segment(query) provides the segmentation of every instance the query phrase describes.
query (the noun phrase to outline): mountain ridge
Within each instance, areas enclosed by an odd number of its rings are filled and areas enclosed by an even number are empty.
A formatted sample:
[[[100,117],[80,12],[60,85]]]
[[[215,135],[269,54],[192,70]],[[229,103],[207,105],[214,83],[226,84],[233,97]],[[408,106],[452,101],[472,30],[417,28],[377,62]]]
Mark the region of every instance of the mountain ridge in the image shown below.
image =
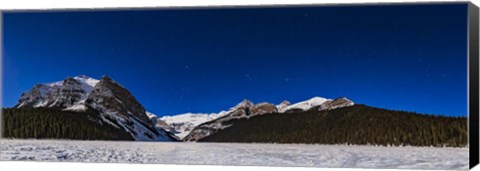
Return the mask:
[[[354,102],[342,97],[343,98],[333,99],[335,100],[318,97],[313,97],[313,98],[287,106],[285,107],[283,111],[278,111],[278,106],[282,105],[276,105],[267,102],[263,102],[255,104],[249,100],[245,99],[232,108],[223,116],[218,118],[201,124],[194,128],[186,137],[181,140],[186,141],[197,141],[203,138],[215,133],[219,130],[227,128],[232,125],[227,124],[229,121],[242,118],[249,118],[261,115],[272,114],[278,114],[287,113],[298,110],[303,111],[309,110],[318,106],[317,110],[329,110],[335,108],[350,106],[354,104]],[[330,103],[327,105],[323,105],[328,102]]]
[[[212,113],[208,114],[202,113],[186,113],[174,115],[169,115],[158,118],[169,125],[163,125],[163,128],[170,130],[181,139],[185,138],[192,131],[199,125],[230,115],[233,117],[228,119],[243,117],[249,117],[271,113],[284,113],[293,110],[308,110],[312,108],[324,105],[321,109],[325,110],[336,107],[343,107],[353,105],[354,102],[344,97],[333,99],[329,99],[316,96],[309,99],[292,104],[285,100],[277,105],[267,102],[254,103],[248,99],[244,99],[228,110],[223,110],[218,113]],[[337,103],[340,101],[344,101],[339,104]]]

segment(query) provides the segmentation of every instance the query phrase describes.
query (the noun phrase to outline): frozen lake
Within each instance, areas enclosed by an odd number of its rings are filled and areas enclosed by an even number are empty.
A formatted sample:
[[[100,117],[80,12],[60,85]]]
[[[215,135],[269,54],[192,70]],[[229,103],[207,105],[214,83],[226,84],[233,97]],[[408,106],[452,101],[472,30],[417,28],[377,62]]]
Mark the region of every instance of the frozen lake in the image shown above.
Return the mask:
[[[174,143],[152,142],[126,142],[104,141],[76,141],[30,140],[9,140],[1,139],[0,144],[0,160],[62,161],[77,162],[106,162],[139,163],[184,164],[231,165],[291,166],[318,167],[339,167],[380,168],[440,169],[468,169],[468,148],[444,148],[422,147],[385,147],[363,146],[329,145],[279,144],[249,144],[227,143]]]

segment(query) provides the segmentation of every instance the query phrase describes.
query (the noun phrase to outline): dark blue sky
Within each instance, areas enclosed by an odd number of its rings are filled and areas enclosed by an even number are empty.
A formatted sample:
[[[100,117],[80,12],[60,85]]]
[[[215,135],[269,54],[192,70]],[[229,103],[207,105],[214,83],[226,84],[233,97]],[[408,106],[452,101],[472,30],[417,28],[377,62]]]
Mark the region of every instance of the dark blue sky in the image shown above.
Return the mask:
[[[4,13],[3,105],[8,107],[16,104],[22,92],[29,90],[34,84],[62,80],[68,76],[85,75],[98,78],[106,74],[130,90],[148,110],[159,115],[189,112],[216,112],[231,107],[246,98],[256,102],[266,101],[278,103],[285,99],[294,102],[317,96],[332,98],[345,96],[359,103],[378,107],[427,113],[465,116],[467,112],[467,8],[466,4],[451,5],[387,6],[283,8],[159,10],[78,12],[52,12]]]

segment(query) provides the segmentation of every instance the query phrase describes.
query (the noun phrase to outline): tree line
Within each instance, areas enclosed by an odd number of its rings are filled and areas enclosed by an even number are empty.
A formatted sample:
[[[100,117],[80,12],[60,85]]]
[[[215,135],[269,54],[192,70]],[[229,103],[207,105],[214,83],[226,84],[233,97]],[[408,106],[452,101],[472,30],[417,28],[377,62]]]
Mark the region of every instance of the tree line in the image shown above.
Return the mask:
[[[23,138],[46,139],[64,139],[87,140],[134,140],[125,130],[123,130],[106,123],[100,118],[100,115],[97,110],[89,109],[83,112],[63,111],[57,108],[3,108],[2,123],[2,134],[3,138]]]
[[[466,146],[468,142],[467,120],[466,117],[451,117],[436,115],[428,115],[411,112],[389,110],[376,108],[363,105],[354,105],[354,106],[325,111],[312,110],[289,113],[277,113],[257,116],[250,118],[239,119],[230,121],[226,124],[231,126],[205,138],[200,140],[204,142],[248,142],[271,143],[297,143],[320,144],[350,144],[365,145],[369,144],[374,145],[391,145],[400,146],[404,145],[419,146],[442,146],[459,147]]]

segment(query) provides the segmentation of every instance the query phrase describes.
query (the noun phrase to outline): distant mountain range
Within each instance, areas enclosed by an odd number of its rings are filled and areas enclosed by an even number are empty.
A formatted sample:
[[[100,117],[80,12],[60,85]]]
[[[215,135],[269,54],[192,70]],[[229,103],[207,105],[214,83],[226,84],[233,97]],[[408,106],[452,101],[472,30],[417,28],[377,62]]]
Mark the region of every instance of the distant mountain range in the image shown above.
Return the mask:
[[[229,109],[214,113],[207,114],[199,113],[189,113],[159,117],[147,111],[128,90],[107,76],[104,76],[99,80],[82,75],[56,82],[36,85],[29,91],[22,94],[18,103],[14,108],[4,108],[4,128],[3,136],[9,138],[50,138],[73,139],[97,139],[151,141],[198,141],[221,142],[258,142],[281,143],[331,143],[416,145],[423,146],[429,145],[442,146],[461,146],[467,144],[466,118],[423,115],[409,112],[395,111],[375,108],[357,104],[345,97],[331,99],[316,97],[292,104],[286,100],[278,104],[264,102],[256,104],[246,99]],[[92,132],[87,135],[85,131]]]
[[[353,104],[355,103],[346,98],[340,98],[335,100],[318,97],[315,97],[304,101],[293,104],[287,101],[284,101],[278,105],[275,105],[271,103],[264,102],[256,104],[246,99],[239,103],[235,106],[226,111],[222,111],[218,113],[205,114],[199,113],[189,113],[170,116],[164,116],[158,119],[167,124],[159,124],[159,126],[174,133],[181,139],[183,139],[189,135],[185,140],[194,141],[199,138],[211,134],[217,130],[211,128],[224,127],[221,123],[229,120],[243,118],[248,118],[260,115],[274,113],[287,113],[297,111],[305,111],[315,107],[319,107],[319,110],[326,110],[355,105]],[[215,121],[208,125],[204,124],[211,121]],[[202,127],[196,127],[202,124]],[[191,131],[195,132],[190,135]]]

